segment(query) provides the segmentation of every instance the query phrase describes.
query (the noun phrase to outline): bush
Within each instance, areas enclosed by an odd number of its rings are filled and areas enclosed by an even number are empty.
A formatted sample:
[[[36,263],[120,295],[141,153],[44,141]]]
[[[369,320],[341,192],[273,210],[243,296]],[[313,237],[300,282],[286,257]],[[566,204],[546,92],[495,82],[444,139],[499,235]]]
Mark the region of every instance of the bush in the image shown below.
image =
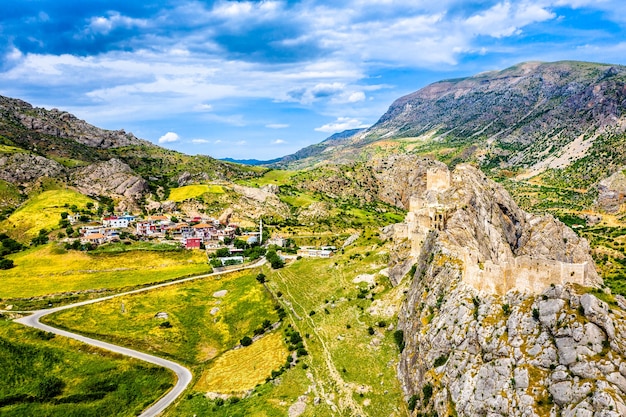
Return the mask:
[[[0,270],[5,270],[10,269],[14,267],[14,261],[9,259],[1,258],[0,259]]]
[[[539,310],[537,308],[533,308],[532,313],[532,317],[536,320],[538,321],[540,316]]]
[[[266,275],[262,273],[259,273],[256,278],[257,281],[262,284],[266,282]]]
[[[448,356],[446,355],[442,355],[435,359],[433,366],[436,368],[443,365],[447,362],[448,358]]]
[[[424,406],[427,405],[433,393],[433,386],[429,383],[428,383],[422,388],[423,398],[423,402]]]
[[[417,395],[413,395],[409,398],[408,403],[408,409],[411,411],[415,410],[418,400],[419,402],[419,398]]]
[[[403,330],[396,330],[393,334],[394,340],[400,351],[401,353],[404,349],[405,345],[404,337],[404,333]]]
[[[252,339],[248,336],[244,336],[240,341],[240,342],[242,346],[248,346],[252,344]]]
[[[367,331],[369,335],[374,335],[375,331],[373,328],[374,327],[369,326],[371,327],[368,327]]]
[[[65,382],[59,378],[55,376],[49,376],[51,377],[46,377],[40,382],[36,388],[36,397],[42,400],[45,400],[53,398],[61,394],[65,386]]]

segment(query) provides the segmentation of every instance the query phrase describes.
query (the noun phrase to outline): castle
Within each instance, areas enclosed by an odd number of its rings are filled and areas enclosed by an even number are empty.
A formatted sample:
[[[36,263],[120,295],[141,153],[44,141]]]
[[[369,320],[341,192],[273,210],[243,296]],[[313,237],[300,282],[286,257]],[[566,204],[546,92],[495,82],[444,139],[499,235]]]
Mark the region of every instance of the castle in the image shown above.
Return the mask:
[[[463,263],[462,280],[478,290],[496,294],[504,294],[512,289],[522,292],[538,293],[551,285],[561,285],[567,283],[575,283],[585,286],[594,286],[595,282],[590,277],[590,265],[586,263],[570,263],[527,256],[513,256],[509,259],[498,263],[488,260],[482,262],[465,247],[457,247],[458,257]],[[441,202],[443,193],[451,187],[451,173],[446,169],[428,169],[426,177],[426,191],[419,196],[413,196],[410,200],[409,209],[405,221],[397,230],[398,237],[407,238],[411,244],[410,257],[417,261],[425,240],[431,231],[444,232],[450,216],[458,209]]]

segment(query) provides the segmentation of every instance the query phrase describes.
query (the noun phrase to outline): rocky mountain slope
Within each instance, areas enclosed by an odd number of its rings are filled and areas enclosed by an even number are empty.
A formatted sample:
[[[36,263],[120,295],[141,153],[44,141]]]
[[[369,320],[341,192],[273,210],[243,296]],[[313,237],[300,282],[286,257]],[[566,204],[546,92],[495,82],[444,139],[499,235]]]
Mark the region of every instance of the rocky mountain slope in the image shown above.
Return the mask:
[[[98,128],[66,112],[36,108],[23,101],[0,96],[0,180],[23,188],[26,194],[42,179],[47,178],[62,184],[74,187],[82,193],[93,197],[104,196],[111,197],[127,208],[138,208],[139,201],[152,194],[157,199],[164,196],[167,188],[209,179],[235,179],[258,175],[252,171],[237,165],[218,161],[207,156],[190,156],[161,148],[122,130],[111,131]]]
[[[400,310],[398,327],[405,333],[398,373],[411,408],[419,415],[460,415],[544,416],[551,415],[620,416],[626,414],[626,300],[605,293],[599,289],[601,281],[596,273],[587,242],[562,223],[549,216],[536,216],[521,211],[505,190],[471,166],[461,165],[452,172],[447,183],[444,174],[428,175],[425,188],[416,190],[406,223],[395,226],[394,244],[405,246],[405,256],[412,252],[415,273],[406,283],[406,298]]]
[[[317,157],[298,160],[298,166],[313,165],[323,160],[333,162],[352,160],[365,160],[376,154],[403,153],[430,154],[450,164],[472,161],[479,163],[484,169],[503,168],[516,171],[519,176],[529,177],[543,173],[554,182],[572,180],[588,187],[626,163],[625,130],[624,116],[626,109],[626,68],[622,66],[567,61],[551,63],[526,62],[504,70],[479,74],[471,77],[437,82],[396,100],[378,122],[365,131],[340,141]]]

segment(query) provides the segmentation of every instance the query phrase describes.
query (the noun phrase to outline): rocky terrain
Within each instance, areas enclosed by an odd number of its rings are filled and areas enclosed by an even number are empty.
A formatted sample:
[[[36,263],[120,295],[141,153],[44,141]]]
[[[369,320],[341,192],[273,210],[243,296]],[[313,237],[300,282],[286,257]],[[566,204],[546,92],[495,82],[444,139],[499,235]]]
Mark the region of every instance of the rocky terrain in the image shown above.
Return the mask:
[[[597,203],[600,208],[609,213],[616,213],[620,211],[622,205],[625,201],[626,197],[626,176],[622,168],[612,175],[602,180],[598,185],[598,194]]]
[[[337,163],[370,159],[375,156],[403,153],[428,154],[452,165],[464,162],[476,162],[486,171],[504,169],[513,171],[522,179],[544,174],[551,183],[574,183],[583,187],[596,185],[599,180],[626,164],[625,128],[624,117],[626,109],[626,67],[614,65],[564,61],[551,63],[526,62],[501,71],[483,73],[470,77],[437,82],[396,100],[378,122],[366,130],[332,141],[332,146],[326,146],[324,142],[302,150],[302,157],[292,162],[284,160],[282,166],[303,168],[330,162]]]
[[[595,272],[587,243],[562,223],[549,216],[535,216],[521,211],[505,190],[474,168],[463,165],[452,173],[450,187],[444,191],[425,190],[416,192],[422,199],[447,209],[447,220],[441,228],[428,230],[416,262],[415,274],[406,282],[407,294],[399,315],[399,327],[404,333],[404,345],[397,370],[411,408],[419,415],[586,416],[618,416],[626,414],[626,328],[625,301],[600,290],[601,281]],[[502,294],[483,289],[491,286],[474,282],[465,275],[467,259],[463,255],[467,247],[479,266],[491,262],[498,263],[516,257],[529,256],[538,259],[580,263],[589,262],[591,266],[586,287],[568,282],[545,284],[539,292],[512,290]]]

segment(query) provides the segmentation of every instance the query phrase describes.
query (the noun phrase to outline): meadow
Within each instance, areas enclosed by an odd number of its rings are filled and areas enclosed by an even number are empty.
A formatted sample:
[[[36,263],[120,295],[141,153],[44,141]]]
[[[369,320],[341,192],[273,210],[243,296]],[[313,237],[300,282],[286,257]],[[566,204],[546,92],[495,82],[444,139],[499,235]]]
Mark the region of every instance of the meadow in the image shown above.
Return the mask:
[[[86,204],[95,202],[87,197],[74,191],[66,189],[57,189],[45,191],[30,198],[6,219],[0,223],[0,229],[6,229],[8,234],[22,240],[28,240],[38,234],[41,229],[51,230],[58,227],[62,212],[69,212],[68,206],[75,205],[80,209],[84,208]]]
[[[59,312],[45,318],[49,324],[117,344],[164,356],[191,366],[204,365],[221,354],[237,345],[244,336],[253,336],[254,329],[259,328],[264,320],[279,321],[271,297],[255,279],[256,274],[252,271],[242,271],[220,276],[209,277],[196,281],[173,285],[138,294],[123,296],[99,303]],[[162,319],[155,316],[162,312],[167,313],[167,318]]]
[[[7,256],[15,262],[15,267],[2,272],[2,285],[0,289],[0,298],[7,304],[7,300],[97,289],[118,289],[170,280],[178,277],[211,272],[206,256],[203,251],[169,251],[135,250],[127,252],[90,254],[82,251],[66,250],[54,242]]]
[[[213,194],[224,194],[224,189],[220,185],[210,184],[195,184],[174,188],[171,189],[168,199],[175,202],[181,202],[188,199],[199,197],[203,195],[208,193]]]
[[[47,416],[52,417],[81,416],[134,416],[156,400],[174,384],[174,376],[165,369],[85,345],[75,341],[13,323],[3,316],[0,320],[0,368],[2,372],[2,383],[0,387],[0,416]]]

